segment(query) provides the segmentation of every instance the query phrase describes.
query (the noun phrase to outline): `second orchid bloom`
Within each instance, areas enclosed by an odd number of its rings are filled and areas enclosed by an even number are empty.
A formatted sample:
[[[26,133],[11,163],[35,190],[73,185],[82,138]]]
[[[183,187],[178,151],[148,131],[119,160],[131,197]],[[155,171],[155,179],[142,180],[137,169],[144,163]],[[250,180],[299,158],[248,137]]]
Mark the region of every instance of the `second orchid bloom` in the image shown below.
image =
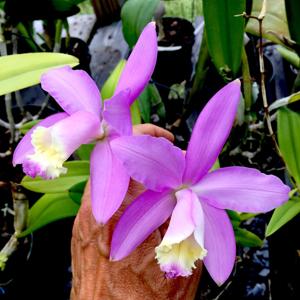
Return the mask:
[[[283,184],[281,180],[274,176],[264,174],[255,169],[243,167],[227,167],[209,172],[217,158],[229,134],[235,118],[240,98],[240,82],[236,80],[223,88],[211,99],[201,113],[193,130],[192,136],[185,156],[180,149],[174,146],[168,140],[146,136],[121,137],[112,141],[112,149],[123,163],[132,178],[144,184],[148,189],[142,194],[127,208],[116,226],[112,239],[111,252],[111,260],[119,260],[125,257],[147,238],[151,233],[171,217],[168,229],[161,243],[155,250],[158,262],[168,278],[191,275],[195,262],[199,259],[203,260],[208,271],[216,283],[221,284],[227,279],[233,268],[236,255],[235,239],[232,225],[225,209],[235,210],[242,212],[268,212],[288,200],[289,187]]]

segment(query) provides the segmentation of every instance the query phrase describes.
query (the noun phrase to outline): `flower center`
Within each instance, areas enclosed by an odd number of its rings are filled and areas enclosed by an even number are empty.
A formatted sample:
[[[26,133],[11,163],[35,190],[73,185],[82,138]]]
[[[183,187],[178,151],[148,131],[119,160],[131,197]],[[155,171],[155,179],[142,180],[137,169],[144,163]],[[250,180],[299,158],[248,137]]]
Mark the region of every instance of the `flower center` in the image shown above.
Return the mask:
[[[52,137],[50,129],[40,126],[33,131],[31,138],[31,142],[34,148],[35,153],[27,156],[27,161],[23,164],[24,172],[28,175],[34,177],[38,175],[48,179],[56,178],[61,174],[66,174],[67,169],[62,166],[64,162],[67,158],[62,144],[57,141]]]
[[[109,127],[107,123],[103,120],[100,125],[99,132],[98,137],[97,135],[96,141],[101,141],[108,137],[109,133]]]
[[[179,276],[187,276],[191,275],[192,271],[195,267],[195,263],[198,259],[202,260],[207,254],[207,250],[201,247],[196,241],[193,234],[186,239],[185,239],[179,243],[173,244],[165,244],[161,243],[155,250],[156,254],[156,258],[160,264],[161,270],[165,272],[167,278],[173,278]]]

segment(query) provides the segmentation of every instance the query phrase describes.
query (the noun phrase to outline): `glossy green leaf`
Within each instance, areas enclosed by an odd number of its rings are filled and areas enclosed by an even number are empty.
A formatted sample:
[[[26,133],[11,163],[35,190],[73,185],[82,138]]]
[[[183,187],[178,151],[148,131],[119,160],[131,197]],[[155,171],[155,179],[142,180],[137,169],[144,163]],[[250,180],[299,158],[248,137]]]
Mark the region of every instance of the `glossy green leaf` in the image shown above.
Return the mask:
[[[77,149],[75,153],[79,158],[81,160],[89,160],[90,158],[91,153],[95,146],[94,144],[83,144]]]
[[[285,5],[288,23],[289,32],[292,40],[295,41],[299,46],[300,44],[300,22],[299,18],[300,8],[300,1],[298,0],[285,0]]]
[[[70,55],[58,53],[27,53],[23,54],[8,55],[0,57],[0,95],[2,95],[21,89],[40,83],[40,78],[43,73],[52,68],[60,67],[66,65],[74,66],[78,65],[79,61],[76,57]]]
[[[143,29],[152,19],[156,9],[160,1],[161,0],[127,0],[123,6],[121,12],[122,25],[123,29],[123,34],[126,41],[131,48],[135,45]]]
[[[263,242],[259,237],[255,234],[254,233],[242,228],[235,228],[234,231],[235,233],[236,243],[244,247],[261,247]]]
[[[290,39],[286,16],[284,0],[275,0],[267,2],[266,14],[263,22],[262,33],[263,37],[267,39],[276,43],[282,44],[283,39]],[[254,35],[259,36],[259,25],[257,20],[253,19],[249,19],[246,27],[246,31]],[[261,13],[262,0],[253,0],[253,3],[251,15],[258,17],[257,16]]]
[[[246,10],[246,0],[203,0],[203,11],[205,23],[207,42],[209,53],[219,73],[228,80],[230,80],[232,75],[235,76],[240,68],[243,43],[244,30],[245,18],[235,16],[241,14]]]
[[[72,200],[76,203],[80,205],[81,203],[81,199],[86,185],[87,181],[83,181],[83,182],[78,183],[71,187],[69,191],[69,195]]]
[[[113,96],[115,90],[121,74],[126,64],[126,60],[122,59],[124,60],[120,60],[119,62],[112,72],[108,78],[105,82],[101,90],[101,95],[103,100],[110,98]]]
[[[278,112],[277,123],[278,121],[278,137],[279,147],[285,161],[288,167],[289,171],[294,178],[297,184],[300,185],[300,129],[300,114],[292,111],[286,108],[281,108]]]
[[[24,135],[34,126],[40,122],[42,120],[32,120],[34,121],[30,121],[25,123],[21,126],[19,130],[20,130],[20,132]]]
[[[275,209],[267,227],[266,232],[266,236],[269,236],[276,232],[277,230],[287,223],[296,216],[296,215],[300,213],[300,198],[298,197],[294,197],[281,206]]]
[[[71,161],[64,164],[64,165],[68,170],[67,174],[64,174],[57,178],[50,180],[45,180],[41,177],[33,178],[26,176],[22,179],[21,185],[29,190],[36,192],[43,193],[56,193],[63,192],[69,190],[73,186],[78,183],[87,180],[89,177],[89,161]]]
[[[79,208],[79,205],[73,201],[69,196],[67,192],[63,193],[47,194],[43,196],[30,208],[28,218],[28,225],[26,229],[18,236],[23,237],[48,224],[53,222],[64,218],[76,216]]]

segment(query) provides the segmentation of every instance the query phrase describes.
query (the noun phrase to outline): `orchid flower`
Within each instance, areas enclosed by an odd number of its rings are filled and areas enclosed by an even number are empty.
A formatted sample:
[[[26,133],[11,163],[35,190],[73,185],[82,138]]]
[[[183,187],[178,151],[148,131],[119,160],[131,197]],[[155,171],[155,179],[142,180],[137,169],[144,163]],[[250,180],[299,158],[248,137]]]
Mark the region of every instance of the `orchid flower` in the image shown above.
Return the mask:
[[[93,142],[96,144],[91,155],[91,188],[92,210],[97,223],[106,223],[120,205],[126,193],[129,182],[129,176],[110,146],[111,141],[118,136],[132,135],[132,128],[130,112],[130,106],[146,86],[151,76],[155,66],[157,54],[157,41],[155,23],[151,22],[145,27],[124,68],[114,94],[111,99],[105,101],[103,109],[100,93],[95,83],[86,72],[79,70],[74,71],[69,66],[51,70],[41,76],[41,87],[53,97],[65,112],[53,115],[45,119],[27,133],[18,145],[13,155],[13,165],[22,164],[24,172],[31,177],[40,176],[46,179],[51,179],[67,172],[62,163],[82,144]]]
[[[279,178],[271,175],[266,175],[255,169],[243,167],[225,167],[209,172],[223,147],[232,127],[240,98],[240,82],[237,80],[230,83],[213,96],[201,113],[194,127],[185,157],[181,150],[165,139],[146,136],[139,136],[121,137],[112,141],[112,148],[121,160],[131,176],[136,180],[144,184],[148,189],[130,204],[116,225],[111,244],[111,260],[119,260],[125,257],[147,238],[150,234],[167,220],[171,216],[168,228],[160,244],[155,250],[160,269],[165,272],[167,278],[190,275],[198,259],[203,260],[208,271],[216,283],[221,284],[228,278],[234,265],[236,250],[233,228],[225,209],[256,213],[269,211],[280,205],[288,199],[289,187],[283,184]]]

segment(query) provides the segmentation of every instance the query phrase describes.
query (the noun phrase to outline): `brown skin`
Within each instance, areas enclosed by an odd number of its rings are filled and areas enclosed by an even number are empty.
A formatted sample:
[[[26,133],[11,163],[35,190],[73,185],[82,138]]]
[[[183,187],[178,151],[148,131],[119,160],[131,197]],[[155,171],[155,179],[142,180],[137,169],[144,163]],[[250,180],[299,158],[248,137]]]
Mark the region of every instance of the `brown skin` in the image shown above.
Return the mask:
[[[82,204],[74,224],[71,250],[72,252],[72,259],[73,281],[71,295],[71,300],[122,300],[126,299],[133,300],[174,300],[178,299],[186,300],[190,300],[194,299],[202,271],[202,263],[198,262],[198,267],[194,271],[192,276],[186,278],[180,277],[173,279],[166,279],[155,259],[155,254],[154,249],[161,241],[163,235],[166,230],[167,224],[165,224],[153,233],[134,251],[127,257],[121,261],[113,262],[109,260],[110,243],[114,227],[124,210],[144,189],[142,185],[132,180],[130,183],[127,194],[121,207],[108,223],[104,227],[97,224],[91,212],[90,195],[90,186],[88,183],[83,196]],[[139,125],[134,127],[134,134],[148,134],[157,137],[164,137],[173,142],[174,136],[169,132],[156,126],[149,124]]]

